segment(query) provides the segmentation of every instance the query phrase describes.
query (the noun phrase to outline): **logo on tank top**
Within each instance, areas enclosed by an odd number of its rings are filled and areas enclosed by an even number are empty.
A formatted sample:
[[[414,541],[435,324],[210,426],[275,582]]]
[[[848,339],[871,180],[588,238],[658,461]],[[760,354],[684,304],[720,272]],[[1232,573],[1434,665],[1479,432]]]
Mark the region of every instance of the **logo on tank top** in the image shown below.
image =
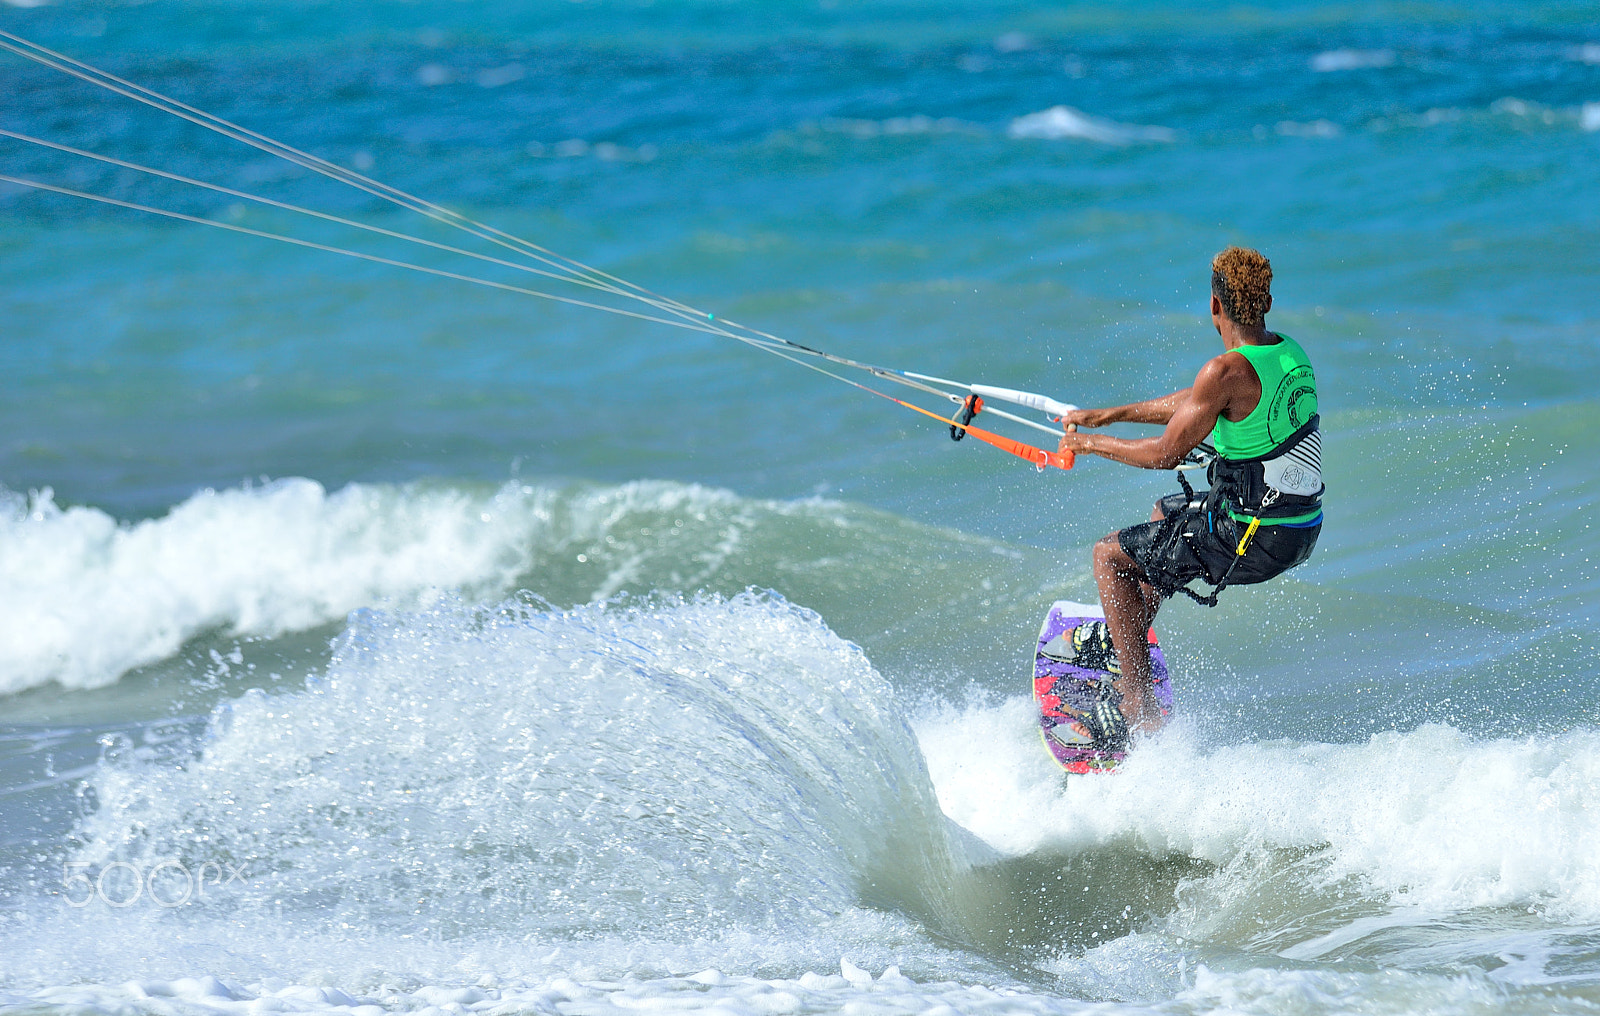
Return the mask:
[[[1310,364],[1300,364],[1288,371],[1280,381],[1273,396],[1267,420],[1268,439],[1275,444],[1284,441],[1317,413],[1317,399],[1313,372]]]

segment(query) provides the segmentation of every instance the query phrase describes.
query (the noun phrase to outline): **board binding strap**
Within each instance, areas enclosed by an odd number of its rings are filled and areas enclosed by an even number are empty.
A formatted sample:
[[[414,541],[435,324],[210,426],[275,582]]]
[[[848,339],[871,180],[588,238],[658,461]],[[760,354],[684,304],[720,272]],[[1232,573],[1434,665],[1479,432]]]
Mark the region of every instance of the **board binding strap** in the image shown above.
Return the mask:
[[[1103,614],[1093,607],[1061,600],[1050,607],[1040,630],[1036,648],[1033,676],[1034,696],[1040,712],[1041,733],[1047,748],[1068,773],[1079,774],[1111,772],[1125,756],[1125,752],[1101,750],[1082,743],[1081,735],[1074,734],[1070,725],[1086,716],[1114,676],[1108,671],[1087,668],[1046,654],[1045,649],[1060,636],[1087,622],[1103,620]],[[1151,658],[1154,694],[1164,716],[1170,714],[1173,704],[1173,694],[1166,663],[1153,630],[1148,635]]]

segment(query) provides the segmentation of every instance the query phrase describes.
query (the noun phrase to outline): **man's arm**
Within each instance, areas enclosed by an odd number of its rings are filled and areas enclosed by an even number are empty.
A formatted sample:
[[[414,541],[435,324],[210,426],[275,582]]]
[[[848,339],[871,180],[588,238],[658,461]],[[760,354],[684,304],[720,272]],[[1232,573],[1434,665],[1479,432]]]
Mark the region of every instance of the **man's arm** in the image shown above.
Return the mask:
[[[1098,428],[1121,422],[1164,425],[1168,423],[1176,410],[1188,397],[1192,389],[1187,388],[1155,399],[1111,408],[1074,410],[1059,419],[1063,424],[1093,428]]]
[[[1115,422],[1163,422],[1167,425],[1160,435],[1141,439],[1126,439],[1104,434],[1086,434],[1068,430],[1058,447],[1062,451],[1095,454],[1124,464],[1151,469],[1170,469],[1181,463],[1185,455],[1199,444],[1214,427],[1217,419],[1226,409],[1240,380],[1228,359],[1244,360],[1222,356],[1209,361],[1201,370],[1191,388],[1149,402],[1088,413],[1121,413],[1146,407],[1151,414],[1166,412],[1165,420],[1139,420],[1119,415]],[[1069,426],[1080,422],[1089,426],[1100,426],[1088,420],[1075,421],[1070,413],[1063,421]],[[1170,400],[1173,404],[1169,412],[1164,406]]]

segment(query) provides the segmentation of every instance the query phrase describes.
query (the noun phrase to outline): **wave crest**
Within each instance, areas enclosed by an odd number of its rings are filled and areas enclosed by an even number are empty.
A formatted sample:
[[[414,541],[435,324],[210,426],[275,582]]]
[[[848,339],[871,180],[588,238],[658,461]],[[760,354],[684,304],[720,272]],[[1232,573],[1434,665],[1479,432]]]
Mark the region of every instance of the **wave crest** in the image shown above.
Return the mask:
[[[1178,140],[1177,131],[1164,127],[1120,123],[1090,115],[1069,106],[1059,105],[1045,110],[1016,118],[1008,126],[1008,135],[1014,138],[1032,138],[1050,140],[1077,138],[1117,146],[1139,143],[1169,143]]]
[[[430,588],[462,588],[475,592],[501,592],[528,564],[530,535],[548,520],[548,492],[510,485],[487,497],[450,489],[398,488],[353,484],[331,495],[311,479],[285,479],[261,487],[200,491],[163,517],[126,525],[94,507],[58,508],[49,489],[24,499],[14,493],[0,517],[0,694],[55,681],[70,689],[108,686],[127,670],[171,656],[188,638],[209,629],[268,637],[337,620],[356,607],[383,602],[419,605]]]
[[[318,927],[364,926],[429,935],[528,933],[541,942],[618,933],[650,938],[771,922],[808,925],[880,895],[897,908],[925,912],[954,864],[921,757],[884,681],[857,647],[836,637],[815,614],[771,596],[746,594],[627,609],[597,603],[567,612],[529,611],[514,600],[489,609],[450,603],[418,614],[357,614],[322,682],[308,691],[276,696],[253,692],[219,709],[198,757],[107,761],[92,779],[101,805],[79,828],[79,861],[222,861],[251,872],[242,911],[280,912]]]

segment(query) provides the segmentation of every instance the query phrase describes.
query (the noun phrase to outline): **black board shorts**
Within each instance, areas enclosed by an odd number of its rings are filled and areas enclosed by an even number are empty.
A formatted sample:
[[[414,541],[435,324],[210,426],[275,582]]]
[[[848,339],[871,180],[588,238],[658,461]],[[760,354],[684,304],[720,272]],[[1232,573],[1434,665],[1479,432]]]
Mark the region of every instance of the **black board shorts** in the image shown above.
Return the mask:
[[[1187,495],[1179,493],[1163,497],[1158,504],[1166,518],[1124,528],[1117,533],[1120,547],[1137,563],[1148,581],[1164,599],[1172,594],[1198,577],[1213,585],[1220,581],[1236,557],[1236,547],[1248,524],[1235,521],[1231,516],[1210,514],[1202,507],[1191,507]],[[1310,527],[1260,526],[1245,553],[1228,577],[1228,586],[1264,582],[1309,559],[1321,529],[1320,523]]]

